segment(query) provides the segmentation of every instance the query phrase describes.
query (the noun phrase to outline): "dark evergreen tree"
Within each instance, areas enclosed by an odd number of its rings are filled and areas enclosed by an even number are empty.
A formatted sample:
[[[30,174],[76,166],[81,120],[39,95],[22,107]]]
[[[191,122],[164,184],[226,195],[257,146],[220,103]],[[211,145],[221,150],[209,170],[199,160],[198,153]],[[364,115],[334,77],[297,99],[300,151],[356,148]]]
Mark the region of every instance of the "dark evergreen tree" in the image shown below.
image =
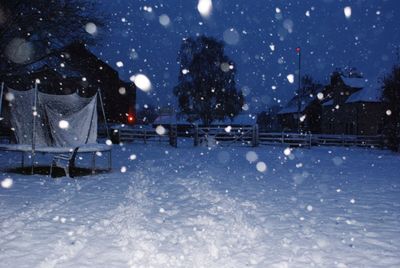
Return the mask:
[[[383,95],[384,101],[388,103],[387,118],[385,122],[385,130],[384,130],[387,146],[391,149],[397,151],[400,149],[400,65],[395,65],[392,70],[390,74],[383,79]]]
[[[223,43],[209,37],[202,36],[195,39],[191,38],[185,39],[182,44],[178,55],[178,59],[180,66],[179,80],[178,84],[174,89],[174,93],[177,97],[181,114],[188,116],[190,120],[197,119],[201,119],[204,125],[209,125],[216,120],[223,120],[227,118],[233,119],[241,111],[244,100],[243,94],[236,89],[235,75],[236,69],[233,61],[224,54],[224,47]]]

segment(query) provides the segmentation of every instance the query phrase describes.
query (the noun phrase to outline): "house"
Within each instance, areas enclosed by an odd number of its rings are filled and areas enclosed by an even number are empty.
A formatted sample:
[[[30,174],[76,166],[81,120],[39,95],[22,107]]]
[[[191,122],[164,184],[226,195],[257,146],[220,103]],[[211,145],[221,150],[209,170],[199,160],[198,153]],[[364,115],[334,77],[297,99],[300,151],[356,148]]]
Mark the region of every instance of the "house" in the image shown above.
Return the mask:
[[[109,122],[125,123],[130,124],[135,123],[136,113],[135,105],[136,99],[136,86],[131,82],[126,82],[120,79],[118,72],[87,49],[87,48],[82,42],[75,42],[65,48],[60,55],[60,58],[65,60],[65,65],[68,65],[82,75],[82,79],[81,84],[83,88],[83,94],[87,94],[91,95],[99,89],[101,90],[106,115]]]
[[[308,94],[301,96],[297,95],[290,100],[287,105],[280,110],[277,115],[279,123],[281,126],[283,131],[288,132],[296,132],[299,130],[299,126],[302,131],[309,131],[313,133],[319,133],[321,130],[321,119],[322,107],[320,101],[317,96],[321,92],[316,92],[313,94]]]
[[[385,117],[386,105],[382,100],[382,91],[378,84],[361,77],[345,77],[334,72],[331,80],[331,84],[327,87],[327,95],[325,101],[322,106],[322,132],[328,134],[366,135],[377,135],[382,134]]]

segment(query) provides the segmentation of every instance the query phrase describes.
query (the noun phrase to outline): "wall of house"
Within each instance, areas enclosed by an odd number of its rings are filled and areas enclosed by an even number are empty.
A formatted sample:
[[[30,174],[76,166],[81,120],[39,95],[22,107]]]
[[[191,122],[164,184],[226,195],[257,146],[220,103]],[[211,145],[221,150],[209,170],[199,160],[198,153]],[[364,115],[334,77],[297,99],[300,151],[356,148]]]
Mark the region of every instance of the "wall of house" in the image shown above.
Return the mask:
[[[382,103],[350,103],[348,104],[339,105],[338,109],[332,105],[323,107],[322,118],[322,132],[329,134],[367,135],[378,135],[382,133],[385,113],[385,105]]]

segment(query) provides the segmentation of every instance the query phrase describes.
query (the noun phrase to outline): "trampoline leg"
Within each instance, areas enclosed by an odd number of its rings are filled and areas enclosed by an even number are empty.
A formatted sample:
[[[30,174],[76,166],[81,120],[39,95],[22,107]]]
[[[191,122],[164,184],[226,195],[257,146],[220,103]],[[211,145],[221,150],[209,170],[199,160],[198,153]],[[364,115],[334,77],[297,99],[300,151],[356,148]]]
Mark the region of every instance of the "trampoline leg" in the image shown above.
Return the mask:
[[[108,163],[109,161],[108,166],[108,171],[111,171],[112,167],[112,160],[111,151],[110,149],[108,156],[109,156],[108,159]]]
[[[95,151],[92,156],[92,174],[96,173],[95,172],[95,163],[96,159],[95,161],[96,154]]]
[[[31,166],[31,175],[35,174],[34,173],[34,154],[30,157],[32,157]]]

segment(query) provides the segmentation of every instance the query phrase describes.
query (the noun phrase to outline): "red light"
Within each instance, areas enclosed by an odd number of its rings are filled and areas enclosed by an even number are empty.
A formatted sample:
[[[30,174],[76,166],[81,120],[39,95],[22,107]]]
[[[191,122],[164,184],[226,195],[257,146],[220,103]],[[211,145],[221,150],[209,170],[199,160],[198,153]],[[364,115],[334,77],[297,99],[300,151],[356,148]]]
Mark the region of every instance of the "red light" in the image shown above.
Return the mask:
[[[301,52],[301,48],[299,47],[297,47],[296,50],[297,53],[300,53]]]
[[[132,115],[128,115],[128,119],[127,117],[128,121],[128,123],[134,123],[135,121],[135,117]]]

